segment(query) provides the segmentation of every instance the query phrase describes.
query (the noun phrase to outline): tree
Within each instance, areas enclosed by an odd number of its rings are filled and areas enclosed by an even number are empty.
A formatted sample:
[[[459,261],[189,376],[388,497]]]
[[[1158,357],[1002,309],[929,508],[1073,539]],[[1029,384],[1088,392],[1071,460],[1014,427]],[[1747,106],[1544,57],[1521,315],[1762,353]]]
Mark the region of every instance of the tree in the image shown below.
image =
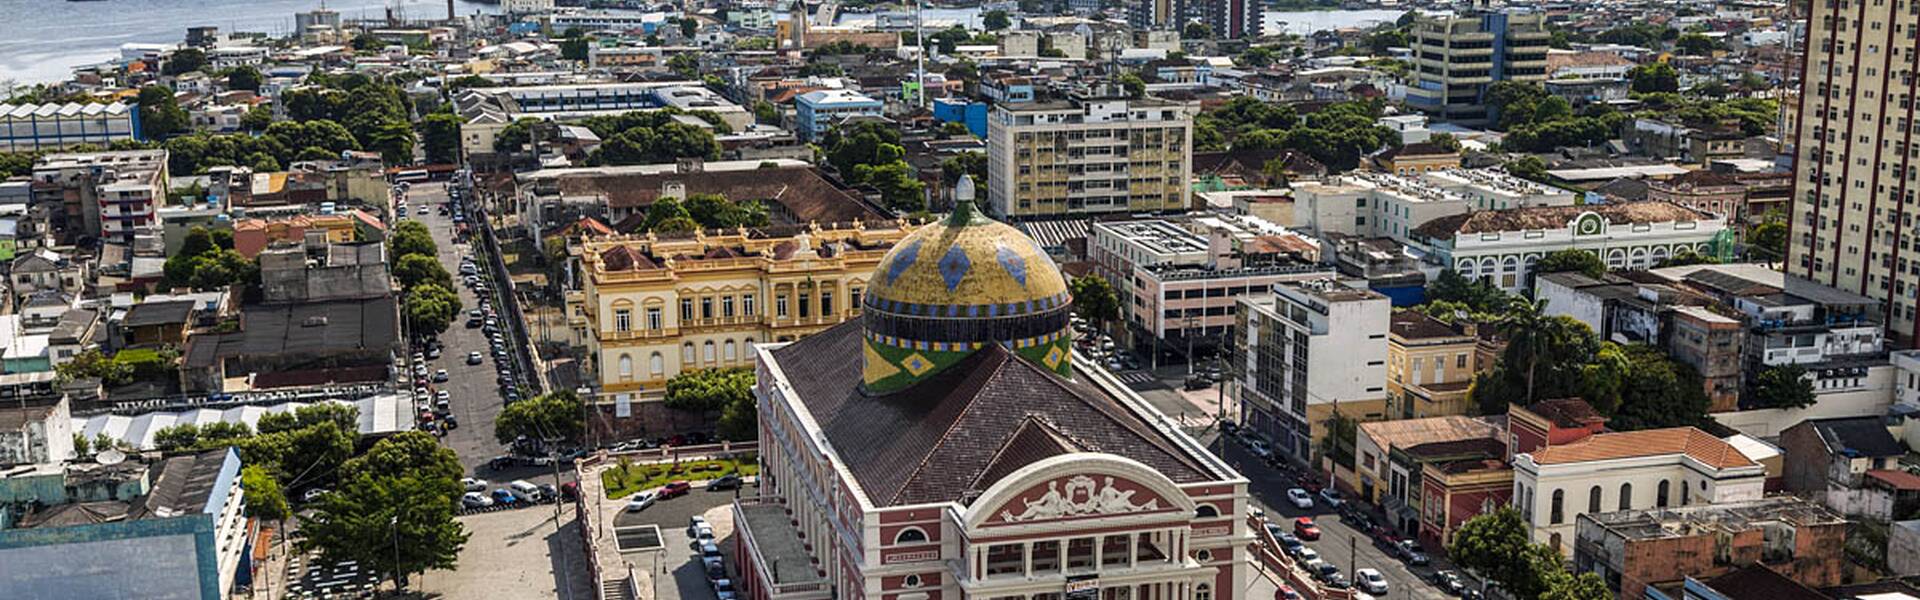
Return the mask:
[[[754,376],[752,370],[747,368],[731,368],[727,369],[701,369],[684,371],[670,379],[667,383],[664,401],[668,408],[690,412],[709,413],[720,410],[729,404],[751,398],[751,389]]]
[[[1182,33],[1182,39],[1189,40],[1203,40],[1211,38],[1213,33],[1210,27],[1204,23],[1195,21],[1186,23]]]
[[[982,15],[983,19],[982,24],[985,29],[991,31],[997,31],[1006,29],[1010,27],[1012,23],[1008,13],[1004,10],[991,10]]]
[[[234,90],[259,91],[263,81],[263,76],[256,68],[249,66],[241,66],[227,71],[227,88]]]
[[[699,27],[699,22],[693,18],[689,17],[680,19],[678,23],[679,30],[684,38],[693,38],[697,34]]]
[[[962,175],[971,175],[978,189],[986,189],[988,182],[987,176],[988,170],[987,158],[984,153],[975,151],[964,151],[943,161],[941,165],[941,179],[943,187],[950,188],[957,184]]]
[[[1516,177],[1542,183],[1546,183],[1550,178],[1543,160],[1536,156],[1526,155],[1510,161],[1503,166],[1507,173]]]
[[[1805,369],[1797,365],[1788,364],[1764,368],[1754,378],[1751,395],[1752,405],[1758,408],[1773,408],[1796,409],[1808,407],[1815,403],[1815,396],[1813,384]]]
[[[712,132],[703,128],[672,122],[656,127],[632,127],[609,138],[587,158],[590,163],[600,165],[626,165],[671,163],[681,158],[694,157],[717,161],[723,150]]]
[[[162,75],[177,76],[204,68],[207,63],[205,53],[197,48],[182,48],[163,58]]]
[[[1682,249],[1674,254],[1657,262],[1655,268],[1704,264],[1717,264],[1721,261],[1711,255],[1698,253],[1692,249]]]
[[[1110,282],[1100,275],[1089,275],[1074,279],[1070,283],[1070,289],[1073,299],[1074,311],[1080,316],[1093,322],[1099,330],[1105,331],[1105,324],[1119,319],[1119,304],[1116,293]]]
[[[150,85],[141,88],[137,98],[142,135],[148,139],[163,139],[177,133],[185,132],[189,129],[191,121],[187,112],[179,105],[171,88],[160,85]]]
[[[1670,64],[1663,62],[1657,62],[1635,67],[1629,71],[1632,91],[1636,93],[1675,92],[1679,90],[1677,70]]]
[[[247,516],[263,520],[282,521],[288,518],[291,514],[283,489],[270,472],[259,466],[250,465],[243,468],[241,475],[241,485],[244,492],[244,511]]]
[[[1604,277],[1607,271],[1607,266],[1596,254],[1590,251],[1574,249],[1566,249],[1550,253],[1538,260],[1530,271],[1535,275],[1564,272],[1576,272],[1595,279]]]
[[[1531,405],[1534,401],[1575,396],[1582,391],[1586,365],[1590,363],[1598,349],[1598,340],[1587,325],[1564,315],[1548,317],[1544,313],[1545,302],[1513,297],[1498,322],[1509,340],[1500,361],[1493,370],[1477,376],[1468,393],[1484,414],[1500,414],[1510,404]]]
[[[1144,80],[1137,74],[1129,72],[1121,75],[1117,78],[1117,82],[1126,89],[1128,97],[1136,99],[1144,98],[1146,91],[1146,85]]]
[[[909,212],[926,208],[925,184],[918,179],[916,170],[902,159],[880,165],[856,165],[851,180],[871,185],[880,191],[883,199],[889,207],[897,211]]]
[[[243,129],[250,132],[263,132],[273,124],[273,112],[264,105],[256,105],[241,117],[240,125]]]
[[[1718,48],[1718,43],[1706,35],[1698,33],[1688,33],[1679,36],[1675,41],[1674,47],[1681,55],[1704,56],[1709,55]]]
[[[569,442],[578,441],[584,429],[583,402],[572,390],[560,390],[509,404],[495,417],[495,439],[503,445],[512,443],[520,437],[544,440],[557,438]]]
[[[757,123],[778,125],[780,119],[780,111],[776,106],[769,102],[762,100],[753,102],[753,111]]]
[[[561,57],[566,60],[588,61],[590,47],[592,43],[591,38],[587,38],[576,29],[569,29],[569,36],[560,42]]]
[[[1705,97],[1716,98],[1723,98],[1732,93],[1732,88],[1724,81],[1717,79],[1713,79],[1697,85],[1689,89],[1690,93]]]
[[[1502,507],[1494,512],[1476,516],[1462,524],[1446,548],[1449,557],[1455,565],[1478,573],[1520,598],[1535,597],[1539,592],[1536,575],[1528,555],[1531,546],[1529,525],[1513,507]]]
[[[669,69],[682,77],[691,79],[700,76],[700,56],[696,53],[679,53],[668,58],[666,65]]]
[[[1410,40],[1405,30],[1397,28],[1384,28],[1368,35],[1365,42],[1372,55],[1389,55],[1394,47],[1404,48],[1410,46]]]
[[[1702,379],[1692,367],[1672,360],[1652,346],[1635,344],[1622,347],[1631,365],[1631,370],[1622,387],[1618,409],[1611,416],[1607,426],[1615,430],[1626,431],[1695,425],[1704,420],[1711,403],[1705,392]]]
[[[403,120],[383,122],[357,136],[366,150],[379,152],[387,165],[408,165],[414,162],[414,148],[416,140],[413,128]]]
[[[408,255],[417,254],[429,257],[437,257],[437,245],[426,226],[418,221],[406,220],[394,225],[389,241],[389,254],[395,261]]]
[[[1272,47],[1266,46],[1253,46],[1244,51],[1238,58],[1238,62],[1248,67],[1259,68],[1270,66],[1279,58]]]
[[[343,480],[332,492],[322,495],[299,520],[297,549],[319,552],[321,560],[334,563],[354,561],[376,572],[392,573],[397,588],[405,588],[408,575],[432,569],[452,569],[469,535],[455,517],[460,490],[458,461],[452,450],[435,445],[432,438],[418,432],[407,432],[380,442],[364,456],[342,466]],[[403,465],[413,468],[394,470]]]
[[[1756,258],[1772,261],[1784,259],[1788,230],[1785,223],[1778,220],[1769,220],[1749,230],[1748,235],[1749,248]]]
[[[444,287],[431,283],[424,283],[408,290],[405,299],[404,313],[414,329],[415,333],[428,333],[436,335],[445,332],[457,316],[462,307],[459,297],[453,292]]]
[[[430,256],[422,254],[407,254],[394,262],[393,275],[403,288],[410,288],[422,284],[431,284],[452,290],[452,281],[451,276],[438,261]]]
[[[431,114],[422,119],[419,134],[428,163],[439,164],[457,163],[459,159],[461,128],[461,120],[454,114],[441,112]]]
[[[1426,294],[1429,303],[1438,302],[1457,303],[1472,312],[1479,313],[1504,313],[1510,303],[1510,296],[1487,279],[1469,281],[1454,269],[1443,270],[1427,287]]]

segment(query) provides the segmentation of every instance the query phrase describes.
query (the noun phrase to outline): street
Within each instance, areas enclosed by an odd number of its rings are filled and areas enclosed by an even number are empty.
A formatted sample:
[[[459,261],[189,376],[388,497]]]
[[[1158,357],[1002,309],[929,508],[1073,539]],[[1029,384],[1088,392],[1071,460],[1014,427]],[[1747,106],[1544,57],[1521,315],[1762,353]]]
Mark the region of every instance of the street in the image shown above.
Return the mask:
[[[473,254],[467,244],[456,244],[451,217],[440,214],[440,208],[447,199],[445,184],[424,183],[413,186],[406,196],[409,211],[406,217],[427,225],[438,247],[440,264],[454,277],[463,308],[451,327],[438,337],[444,345],[442,357],[428,361],[429,372],[444,368],[449,374],[449,381],[432,385],[433,390],[449,390],[451,412],[460,426],[443,437],[443,443],[456,451],[467,471],[492,480],[511,481],[499,474],[476,472],[490,459],[506,452],[494,438],[494,420],[505,405],[496,379],[499,375],[488,338],[480,328],[466,328],[467,312],[479,308],[479,298],[471,287],[459,282],[461,257]],[[468,365],[466,359],[470,352],[478,352],[483,356],[480,365]],[[514,345],[522,343],[508,335],[506,344]],[[428,207],[428,214],[418,214],[419,207]]]
[[[1290,532],[1295,517],[1311,516],[1323,535],[1319,541],[1305,542],[1306,546],[1317,551],[1322,559],[1340,568],[1351,580],[1354,568],[1373,568],[1379,570],[1389,583],[1389,594],[1395,597],[1439,600],[1451,597],[1423,579],[1435,570],[1452,568],[1436,555],[1431,566],[1414,568],[1387,554],[1373,542],[1371,537],[1348,524],[1333,509],[1318,501],[1312,509],[1302,510],[1294,508],[1286,499],[1286,490],[1296,486],[1284,473],[1270,466],[1238,444],[1214,431],[1201,439],[1211,449],[1225,458],[1232,466],[1249,479],[1249,491],[1258,507],[1264,510],[1272,521]]]

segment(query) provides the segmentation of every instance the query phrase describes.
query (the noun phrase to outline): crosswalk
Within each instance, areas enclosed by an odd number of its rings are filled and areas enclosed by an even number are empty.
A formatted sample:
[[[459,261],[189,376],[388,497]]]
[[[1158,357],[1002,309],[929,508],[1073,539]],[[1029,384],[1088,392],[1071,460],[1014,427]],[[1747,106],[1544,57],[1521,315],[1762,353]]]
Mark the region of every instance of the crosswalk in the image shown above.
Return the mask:
[[[1154,383],[1155,379],[1150,372],[1143,371],[1123,371],[1116,374],[1116,378],[1129,385],[1145,385]]]

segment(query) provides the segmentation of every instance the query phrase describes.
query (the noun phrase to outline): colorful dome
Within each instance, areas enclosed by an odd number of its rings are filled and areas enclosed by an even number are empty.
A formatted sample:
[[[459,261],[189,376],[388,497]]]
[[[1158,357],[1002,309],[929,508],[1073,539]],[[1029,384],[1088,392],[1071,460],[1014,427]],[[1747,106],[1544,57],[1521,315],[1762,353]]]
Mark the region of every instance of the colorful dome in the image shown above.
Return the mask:
[[[870,278],[862,307],[867,339],[865,380],[870,391],[888,391],[905,387],[936,372],[989,343],[1003,344],[1063,375],[1069,374],[1070,311],[1071,297],[1064,276],[1035,242],[1014,228],[978,214],[970,200],[960,200],[949,219],[923,227],[894,246]],[[963,179],[961,197],[972,182]]]

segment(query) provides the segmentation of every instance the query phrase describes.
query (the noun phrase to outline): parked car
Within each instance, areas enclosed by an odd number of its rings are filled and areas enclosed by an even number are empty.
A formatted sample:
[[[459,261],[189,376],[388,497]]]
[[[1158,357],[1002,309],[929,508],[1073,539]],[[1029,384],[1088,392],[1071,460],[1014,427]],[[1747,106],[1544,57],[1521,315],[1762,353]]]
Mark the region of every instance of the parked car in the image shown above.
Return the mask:
[[[1305,563],[1322,559],[1317,551],[1309,547],[1302,545],[1292,554],[1298,562]]]
[[[466,358],[466,364],[471,365],[480,365],[484,360],[483,354],[477,351],[469,352]]]
[[[723,565],[723,558],[717,546],[714,542],[709,541],[700,545],[698,552],[704,566],[709,569]]]
[[[743,480],[738,474],[728,474],[716,479],[709,481],[706,486],[707,491],[720,491],[736,489],[741,487]]]
[[[1344,499],[1340,493],[1332,488],[1325,488],[1319,491],[1320,498],[1330,507],[1338,508],[1343,504]]]
[[[465,490],[469,492],[481,492],[486,490],[489,486],[489,482],[483,479],[473,478],[469,477],[461,480]]]
[[[703,516],[697,515],[689,517],[689,524],[686,529],[687,534],[689,538],[697,540],[704,539],[713,539],[711,525]]]
[[[484,493],[479,491],[468,491],[462,497],[462,506],[469,509],[482,508],[492,506],[495,502]]]
[[[628,512],[636,512],[644,510],[654,504],[657,500],[658,495],[654,492],[647,491],[643,491],[635,494],[631,497],[625,506],[624,510]]]
[[[661,487],[659,493],[661,499],[668,499],[684,495],[690,492],[691,488],[690,482],[684,481],[673,481]]]
[[[1300,548],[1304,547],[1304,543],[1296,536],[1290,533],[1282,532],[1275,536],[1282,548],[1291,551],[1296,548]]]
[[[1395,546],[1397,556],[1413,566],[1425,566],[1430,564],[1430,558],[1414,540],[1401,540]]]
[[[1428,579],[1434,586],[1452,595],[1460,595],[1466,588],[1463,581],[1456,572],[1449,570],[1440,570],[1430,575]]]
[[[518,496],[525,499],[530,502],[540,502],[545,499],[540,495],[540,488],[532,483],[522,480],[515,480],[508,485],[514,492]]]
[[[1209,388],[1213,385],[1213,381],[1200,376],[1189,376],[1183,384],[1183,388],[1188,391],[1200,390]]]
[[[492,496],[496,503],[501,504],[513,504],[521,500],[511,491],[504,488],[497,488],[492,491]]]
[[[730,580],[724,579],[716,579],[711,581],[715,593],[718,600],[736,600],[737,596],[736,592]]]
[[[565,482],[559,488],[560,496],[563,500],[571,502],[577,500],[579,494],[577,482]]]
[[[1355,583],[1358,588],[1367,593],[1377,595],[1383,595],[1388,593],[1389,585],[1387,581],[1380,571],[1372,568],[1360,568],[1355,573]]]
[[[1301,597],[1292,587],[1285,583],[1279,583],[1274,596],[1274,600],[1299,600]]]
[[[308,490],[303,494],[302,499],[303,502],[310,503],[317,500],[328,492],[328,490],[323,488],[313,488]]]
[[[1303,489],[1299,488],[1292,488],[1287,490],[1286,494],[1289,501],[1295,508],[1303,510],[1312,509],[1314,506],[1314,498]]]
[[[1294,534],[1300,539],[1306,541],[1315,541],[1320,539],[1321,533],[1312,518],[1308,517],[1299,517],[1294,522]]]

